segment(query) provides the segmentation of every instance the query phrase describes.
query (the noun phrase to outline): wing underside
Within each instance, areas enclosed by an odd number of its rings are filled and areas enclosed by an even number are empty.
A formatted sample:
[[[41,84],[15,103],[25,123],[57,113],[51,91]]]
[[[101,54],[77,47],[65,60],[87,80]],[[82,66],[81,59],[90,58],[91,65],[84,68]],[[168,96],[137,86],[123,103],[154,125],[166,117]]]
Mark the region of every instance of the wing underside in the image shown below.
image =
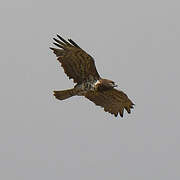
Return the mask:
[[[87,98],[91,101],[95,103],[98,106],[100,106],[104,108],[104,111],[108,112],[116,116],[118,115],[118,112],[122,118],[123,116],[124,110],[125,108],[128,113],[131,113],[131,109],[132,109],[134,104],[133,103],[124,92],[116,90],[117,89],[110,89],[112,90],[102,91],[90,91],[84,96]]]
[[[55,43],[52,43],[58,47],[59,48],[54,48],[50,47],[56,55],[57,56],[57,60],[60,62],[62,67],[63,67],[64,71],[70,79],[73,79],[75,83],[79,83],[79,84],[90,79],[99,79],[100,77],[97,71],[95,66],[94,59],[78,46],[73,40],[69,39],[67,40],[69,41],[64,40],[61,36],[57,35],[57,37],[60,39],[56,39],[54,38]]]

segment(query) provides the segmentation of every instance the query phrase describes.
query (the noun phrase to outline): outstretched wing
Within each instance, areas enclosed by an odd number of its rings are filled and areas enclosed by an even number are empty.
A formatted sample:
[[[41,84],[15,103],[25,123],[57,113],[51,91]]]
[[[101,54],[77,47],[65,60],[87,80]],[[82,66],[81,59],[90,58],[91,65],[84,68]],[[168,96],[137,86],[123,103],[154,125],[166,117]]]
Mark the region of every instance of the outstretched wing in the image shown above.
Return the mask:
[[[128,113],[131,113],[131,107],[132,109],[134,104],[132,102],[124,92],[116,90],[117,89],[109,89],[111,90],[103,91],[90,91],[84,96],[93,102],[97,105],[103,107],[105,111],[115,115],[116,117],[118,114],[119,113],[122,118],[123,116],[124,110],[125,108]]]
[[[90,79],[99,79],[100,77],[96,69],[95,64],[93,58],[89,55],[74,42],[73,40],[69,39],[67,40],[69,41],[64,40],[61,36],[57,35],[58,39],[53,38],[55,42],[54,44],[58,47],[60,48],[57,48],[59,49],[50,47],[56,55],[57,56],[57,60],[61,63],[61,65],[64,69],[64,71],[71,80],[71,77],[74,81],[74,83],[81,83]]]

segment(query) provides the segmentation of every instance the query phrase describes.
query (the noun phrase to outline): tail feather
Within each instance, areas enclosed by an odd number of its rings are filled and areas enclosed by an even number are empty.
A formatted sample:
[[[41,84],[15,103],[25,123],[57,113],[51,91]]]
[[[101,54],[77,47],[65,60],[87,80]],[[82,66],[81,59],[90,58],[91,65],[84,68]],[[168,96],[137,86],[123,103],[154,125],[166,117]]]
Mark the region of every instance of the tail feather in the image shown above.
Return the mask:
[[[57,99],[62,100],[64,100],[73,96],[77,94],[75,89],[67,89],[69,90],[55,91],[54,90],[54,95]]]

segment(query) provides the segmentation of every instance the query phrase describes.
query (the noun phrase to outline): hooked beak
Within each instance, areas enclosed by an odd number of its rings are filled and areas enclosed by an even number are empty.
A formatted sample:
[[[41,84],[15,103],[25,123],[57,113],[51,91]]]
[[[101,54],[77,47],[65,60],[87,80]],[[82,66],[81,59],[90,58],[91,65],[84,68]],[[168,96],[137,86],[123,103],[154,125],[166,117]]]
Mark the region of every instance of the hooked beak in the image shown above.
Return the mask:
[[[118,85],[114,84],[113,87],[118,87]]]

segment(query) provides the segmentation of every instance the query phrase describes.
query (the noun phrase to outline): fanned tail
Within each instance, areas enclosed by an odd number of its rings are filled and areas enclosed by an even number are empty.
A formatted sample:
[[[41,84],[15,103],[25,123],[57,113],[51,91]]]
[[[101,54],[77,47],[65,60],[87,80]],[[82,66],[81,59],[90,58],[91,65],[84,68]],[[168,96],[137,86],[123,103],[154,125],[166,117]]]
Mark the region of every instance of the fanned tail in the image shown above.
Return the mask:
[[[57,99],[62,100],[64,100],[73,96],[77,95],[77,93],[75,89],[67,89],[69,90],[55,91],[54,90],[54,95]]]

